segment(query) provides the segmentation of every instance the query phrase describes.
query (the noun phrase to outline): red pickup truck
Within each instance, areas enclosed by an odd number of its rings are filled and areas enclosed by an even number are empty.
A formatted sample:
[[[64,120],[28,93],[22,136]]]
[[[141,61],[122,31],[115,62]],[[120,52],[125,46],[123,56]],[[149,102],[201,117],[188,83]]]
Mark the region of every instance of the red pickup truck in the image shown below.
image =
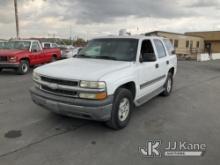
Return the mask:
[[[5,68],[11,68],[16,70],[18,74],[24,74],[28,73],[30,67],[33,66],[50,62],[60,59],[61,59],[61,53],[60,49],[56,48],[43,49],[40,42],[37,40],[19,40],[15,41],[10,41],[6,43],[3,49],[1,47],[0,52],[0,71]]]

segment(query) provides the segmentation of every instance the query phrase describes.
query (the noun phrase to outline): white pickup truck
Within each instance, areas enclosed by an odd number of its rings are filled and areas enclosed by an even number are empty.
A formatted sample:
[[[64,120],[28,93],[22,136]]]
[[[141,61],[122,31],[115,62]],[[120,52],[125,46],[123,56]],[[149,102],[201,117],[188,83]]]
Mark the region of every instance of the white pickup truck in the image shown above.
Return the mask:
[[[36,68],[33,74],[33,79],[36,86],[30,89],[32,100],[37,104],[55,113],[85,119],[103,121],[109,126],[114,129],[121,129],[127,126],[133,110],[135,106],[140,106],[152,98],[160,94],[166,96],[170,95],[173,85],[173,78],[177,70],[177,59],[173,47],[168,39],[158,37],[138,36],[113,36],[109,37],[97,38],[92,40],[73,58],[56,62]]]

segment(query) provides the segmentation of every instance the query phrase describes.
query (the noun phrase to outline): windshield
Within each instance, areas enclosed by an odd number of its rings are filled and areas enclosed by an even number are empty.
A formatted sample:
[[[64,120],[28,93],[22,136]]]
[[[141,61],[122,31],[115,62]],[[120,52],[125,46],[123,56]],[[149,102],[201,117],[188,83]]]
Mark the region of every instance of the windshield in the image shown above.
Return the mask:
[[[29,50],[31,43],[30,41],[10,41],[6,43],[5,48],[8,49],[12,49],[25,50]]]
[[[138,44],[138,40],[136,39],[94,39],[89,42],[86,47],[82,49],[76,57],[81,58],[87,58],[104,59],[108,60],[125,61],[135,61],[136,57],[137,50]]]

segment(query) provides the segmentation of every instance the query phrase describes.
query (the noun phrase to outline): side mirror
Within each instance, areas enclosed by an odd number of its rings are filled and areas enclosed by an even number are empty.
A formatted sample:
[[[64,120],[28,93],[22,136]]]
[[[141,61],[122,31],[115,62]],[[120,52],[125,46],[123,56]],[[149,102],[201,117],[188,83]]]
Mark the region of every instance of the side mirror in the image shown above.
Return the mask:
[[[174,51],[173,49],[171,52],[172,55],[175,55],[176,53],[175,49]]]
[[[140,56],[140,60],[141,64],[143,62],[152,62],[156,61],[156,55],[153,53],[145,53]]]

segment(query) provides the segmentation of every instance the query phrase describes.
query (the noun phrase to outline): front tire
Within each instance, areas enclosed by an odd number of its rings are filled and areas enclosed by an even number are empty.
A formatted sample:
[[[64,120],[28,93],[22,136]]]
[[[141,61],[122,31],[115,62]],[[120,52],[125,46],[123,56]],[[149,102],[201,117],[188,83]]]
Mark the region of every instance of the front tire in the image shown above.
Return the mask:
[[[53,57],[52,55],[51,62],[53,62],[57,61],[57,59],[54,55]]]
[[[162,96],[163,96],[167,97],[168,96],[172,93],[173,85],[173,74],[169,72],[168,75],[166,82],[164,86],[164,93],[163,91]]]
[[[17,73],[21,75],[23,75],[28,73],[30,68],[29,63],[29,61],[27,60],[21,60],[20,64],[17,70]]]
[[[131,114],[133,110],[133,98],[132,94],[128,89],[120,88],[116,91],[114,98],[112,111],[111,115],[111,119],[106,123],[108,127],[113,128],[111,129],[119,130],[127,126],[129,122],[131,115]]]

